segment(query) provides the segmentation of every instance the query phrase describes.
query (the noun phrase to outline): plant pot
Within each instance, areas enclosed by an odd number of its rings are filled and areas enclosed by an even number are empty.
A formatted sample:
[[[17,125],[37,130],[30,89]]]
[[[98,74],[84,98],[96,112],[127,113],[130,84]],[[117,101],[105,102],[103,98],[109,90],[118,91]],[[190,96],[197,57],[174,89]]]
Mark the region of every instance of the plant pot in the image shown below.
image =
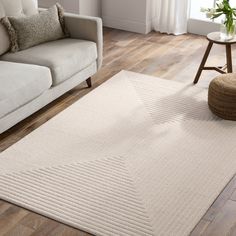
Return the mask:
[[[228,41],[234,39],[235,35],[235,23],[231,26],[230,27],[226,27],[226,25],[222,23],[220,29],[220,34],[221,40],[226,41]]]

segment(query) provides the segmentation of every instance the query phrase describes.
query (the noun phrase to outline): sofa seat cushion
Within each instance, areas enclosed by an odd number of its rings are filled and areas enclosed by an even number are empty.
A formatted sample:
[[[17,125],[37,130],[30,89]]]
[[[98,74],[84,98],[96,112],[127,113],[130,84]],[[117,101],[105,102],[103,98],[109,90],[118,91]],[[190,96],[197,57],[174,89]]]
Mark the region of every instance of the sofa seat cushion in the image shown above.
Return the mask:
[[[7,53],[1,57],[2,60],[21,63],[34,64],[50,68],[52,74],[53,86],[56,86],[87,67],[94,62],[97,58],[97,48],[95,43],[90,41],[82,40],[67,38],[42,44],[16,53]]]
[[[52,83],[51,75],[50,70],[46,67],[32,65],[13,63],[0,61],[0,72],[1,70],[0,77],[0,119],[6,115],[31,101],[40,95],[51,87]]]

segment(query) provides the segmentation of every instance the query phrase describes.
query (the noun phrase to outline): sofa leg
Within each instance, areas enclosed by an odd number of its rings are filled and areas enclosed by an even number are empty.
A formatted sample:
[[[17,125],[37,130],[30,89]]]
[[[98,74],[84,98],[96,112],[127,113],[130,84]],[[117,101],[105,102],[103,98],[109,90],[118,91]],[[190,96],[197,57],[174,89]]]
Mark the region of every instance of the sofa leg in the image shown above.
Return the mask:
[[[92,84],[91,77],[87,79],[86,82],[89,88],[93,87],[92,86]]]

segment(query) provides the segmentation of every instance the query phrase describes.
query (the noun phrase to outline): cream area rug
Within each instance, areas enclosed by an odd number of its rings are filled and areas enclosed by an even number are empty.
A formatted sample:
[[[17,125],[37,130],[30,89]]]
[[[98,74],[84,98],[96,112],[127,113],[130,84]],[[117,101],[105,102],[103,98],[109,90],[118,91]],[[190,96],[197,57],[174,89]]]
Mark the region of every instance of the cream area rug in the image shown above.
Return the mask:
[[[131,72],[122,71],[111,79],[14,145],[0,155],[0,198],[93,234],[102,236],[117,235],[138,236],[142,235],[169,236],[181,236],[188,235],[236,172],[236,126],[235,122],[225,121],[217,118],[209,111],[207,103],[207,90],[188,84],[170,81]]]

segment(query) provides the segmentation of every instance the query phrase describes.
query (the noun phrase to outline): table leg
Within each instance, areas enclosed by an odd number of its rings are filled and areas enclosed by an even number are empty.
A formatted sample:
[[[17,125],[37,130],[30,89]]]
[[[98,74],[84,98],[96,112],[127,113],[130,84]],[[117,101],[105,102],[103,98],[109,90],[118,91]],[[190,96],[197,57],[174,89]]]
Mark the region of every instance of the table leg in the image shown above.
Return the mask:
[[[226,51],[227,65],[227,71],[228,73],[232,73],[233,72],[232,59],[231,46],[232,45],[228,44],[226,46]]]
[[[195,84],[198,82],[201,75],[202,71],[203,70],[207,60],[210,52],[213,45],[213,42],[209,42],[209,43],[208,45],[205,53],[199,68],[195,78],[194,83]]]

